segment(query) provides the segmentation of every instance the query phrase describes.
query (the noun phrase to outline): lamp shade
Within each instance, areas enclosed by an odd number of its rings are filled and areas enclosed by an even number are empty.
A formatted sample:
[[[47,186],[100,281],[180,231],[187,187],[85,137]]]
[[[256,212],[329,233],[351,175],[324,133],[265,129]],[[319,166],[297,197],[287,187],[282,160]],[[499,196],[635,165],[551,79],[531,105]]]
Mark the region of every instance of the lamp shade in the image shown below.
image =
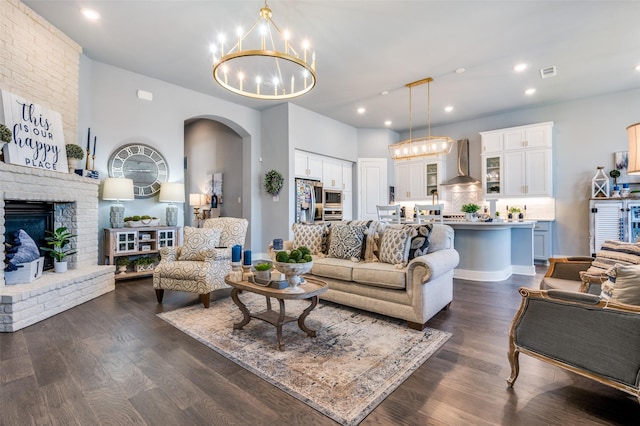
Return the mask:
[[[162,183],[161,186],[159,196],[159,202],[180,203],[185,203],[184,185],[181,183]]]
[[[196,194],[190,194],[189,197],[189,204],[192,206],[201,206],[206,204],[206,194],[198,193]]]
[[[134,199],[133,180],[125,178],[106,178],[103,185],[103,193],[102,200],[109,200],[126,201]]]
[[[628,141],[628,168],[627,173],[633,175],[640,175],[640,123],[636,123],[627,127]]]

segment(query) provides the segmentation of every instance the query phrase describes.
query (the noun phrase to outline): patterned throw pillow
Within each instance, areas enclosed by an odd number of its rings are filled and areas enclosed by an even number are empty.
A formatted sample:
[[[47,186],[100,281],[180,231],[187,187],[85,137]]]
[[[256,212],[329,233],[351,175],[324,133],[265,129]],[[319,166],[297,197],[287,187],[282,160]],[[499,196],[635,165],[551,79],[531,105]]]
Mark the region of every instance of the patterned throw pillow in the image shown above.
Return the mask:
[[[416,230],[416,235],[411,238],[409,253],[408,258],[409,261],[417,257],[427,254],[429,246],[431,233],[433,229],[433,224],[425,223],[426,224],[414,225],[408,225]]]
[[[413,227],[400,225],[401,226],[396,225],[387,227],[381,237],[380,250],[380,262],[388,263],[396,265],[399,264],[404,266],[408,263],[408,259],[410,244],[410,238],[416,234],[416,231]]]
[[[331,226],[331,233],[329,251],[328,256],[334,258],[345,259],[349,259],[353,258],[360,259],[362,258],[366,225],[359,225],[355,226],[349,225],[338,224]]]
[[[193,228],[194,227],[185,226],[184,231],[184,245],[180,248],[178,260],[195,261],[203,261],[205,258],[205,251],[214,248],[219,245],[220,240],[221,230],[219,229]]]
[[[307,246],[313,256],[323,252],[323,239],[326,239],[326,235],[329,231],[327,224],[310,224],[294,223],[292,229],[294,234],[293,247]]]
[[[597,277],[606,280],[606,272],[617,264],[624,265],[631,265],[640,264],[640,243],[632,243],[608,240],[602,244],[601,249],[597,254],[590,267],[585,271],[581,272],[581,276],[586,275],[592,277]]]

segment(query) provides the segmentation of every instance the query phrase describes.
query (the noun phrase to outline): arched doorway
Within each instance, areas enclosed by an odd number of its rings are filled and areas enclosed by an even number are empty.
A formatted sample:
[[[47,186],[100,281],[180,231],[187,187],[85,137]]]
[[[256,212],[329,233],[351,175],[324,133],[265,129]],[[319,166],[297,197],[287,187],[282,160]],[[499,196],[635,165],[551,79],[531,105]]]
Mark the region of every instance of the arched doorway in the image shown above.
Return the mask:
[[[193,118],[185,121],[184,132],[184,155],[186,204],[185,209],[185,224],[194,225],[194,207],[189,205],[189,194],[204,193],[210,195],[212,180],[215,174],[222,177],[222,191],[219,206],[220,216],[243,217],[243,138],[230,127],[219,121],[207,118]],[[207,210],[211,208],[211,204],[200,207]]]

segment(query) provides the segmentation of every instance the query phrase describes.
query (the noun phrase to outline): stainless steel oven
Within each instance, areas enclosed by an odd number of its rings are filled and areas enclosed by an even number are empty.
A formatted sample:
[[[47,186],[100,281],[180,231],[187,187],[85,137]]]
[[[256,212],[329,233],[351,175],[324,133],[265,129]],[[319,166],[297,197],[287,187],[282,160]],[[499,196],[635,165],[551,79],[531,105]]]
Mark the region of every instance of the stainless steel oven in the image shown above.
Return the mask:
[[[341,221],[343,218],[343,213],[341,209],[324,209],[323,213],[323,217],[325,221]]]

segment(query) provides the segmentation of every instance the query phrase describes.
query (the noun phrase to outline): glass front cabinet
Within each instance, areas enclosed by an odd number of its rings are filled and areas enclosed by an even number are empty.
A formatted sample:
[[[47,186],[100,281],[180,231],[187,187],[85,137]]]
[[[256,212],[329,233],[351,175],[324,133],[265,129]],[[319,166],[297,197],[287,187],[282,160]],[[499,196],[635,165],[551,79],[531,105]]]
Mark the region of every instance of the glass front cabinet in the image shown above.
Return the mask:
[[[483,161],[482,165],[483,169],[482,174],[482,179],[484,192],[487,199],[497,198],[503,195],[503,187],[502,183],[503,175],[503,156],[495,154],[487,154],[483,156]]]

